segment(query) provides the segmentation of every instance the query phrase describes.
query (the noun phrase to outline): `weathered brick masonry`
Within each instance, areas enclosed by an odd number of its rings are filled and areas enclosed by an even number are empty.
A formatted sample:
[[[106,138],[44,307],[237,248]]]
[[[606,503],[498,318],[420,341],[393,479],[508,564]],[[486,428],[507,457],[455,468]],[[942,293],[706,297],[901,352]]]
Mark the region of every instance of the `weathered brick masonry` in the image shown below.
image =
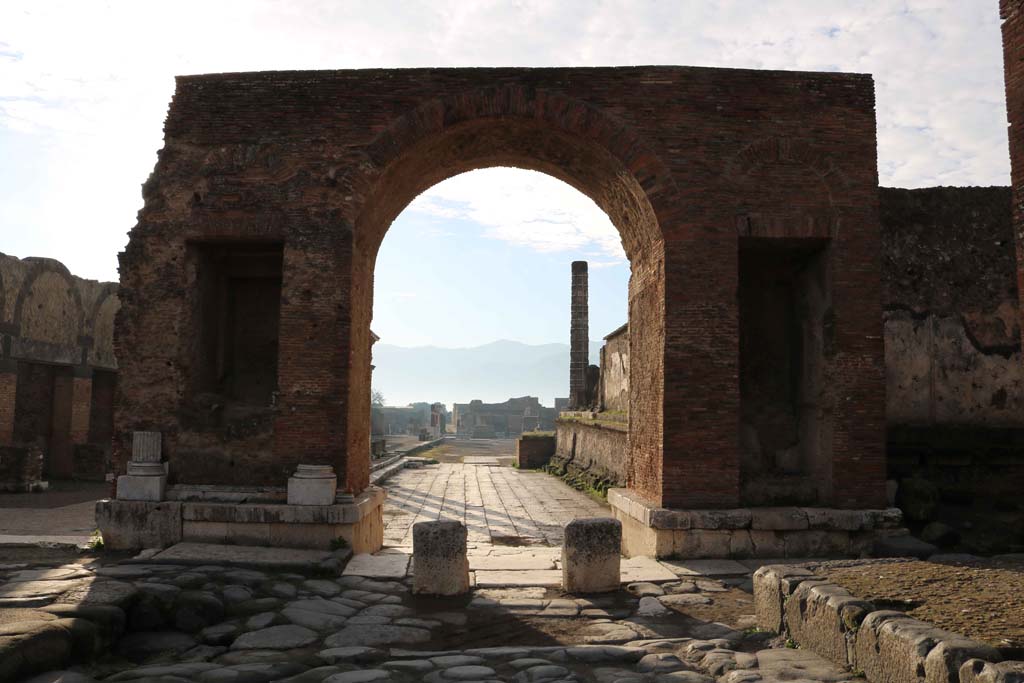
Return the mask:
[[[366,488],[373,267],[378,247],[391,222],[419,192],[456,173],[499,164],[534,169],[559,177],[594,199],[618,227],[631,265],[629,324],[631,329],[629,487],[657,505],[690,508],[731,507],[740,503],[737,267],[741,245],[816,251],[829,272],[818,403],[824,426],[815,445],[825,462],[821,503],[837,507],[878,507],[884,504],[884,388],[873,80],[865,75],[662,67],[576,69],[439,69],[229,74],[179,77],[156,170],[144,187],[145,205],[121,261],[122,287],[116,339],[121,376],[116,415],[116,443],[122,464],[134,429],[162,431],[172,482],[280,487],[298,463],[334,465],[341,488],[354,493]],[[278,254],[276,270],[260,271],[279,286],[276,383],[263,403],[245,402],[232,388],[243,373],[229,352],[241,332],[216,322],[228,314],[208,308],[219,290],[240,304],[249,296],[234,280],[254,276],[233,259],[240,248]],[[196,340],[210,337],[224,360],[214,371],[203,367]]]
[[[1024,298],[1024,0],[1000,0],[1000,15],[1003,20],[1002,29],[1004,56],[1004,75],[1009,126],[1008,132],[1011,167],[1011,181],[1013,189],[1013,217],[1016,246],[1018,295]]]

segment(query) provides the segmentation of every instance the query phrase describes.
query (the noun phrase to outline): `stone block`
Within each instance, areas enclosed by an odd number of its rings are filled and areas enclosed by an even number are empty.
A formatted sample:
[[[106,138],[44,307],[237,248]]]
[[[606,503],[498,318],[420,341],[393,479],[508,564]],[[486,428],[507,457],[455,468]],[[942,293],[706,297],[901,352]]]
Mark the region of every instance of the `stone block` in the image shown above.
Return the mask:
[[[822,508],[800,508],[807,517],[809,529],[815,530],[838,531],[857,531],[866,527],[866,511]]]
[[[289,478],[287,488],[287,505],[325,506],[334,504],[337,490],[337,479],[332,466],[308,465],[300,464],[293,476]]]
[[[673,552],[675,534],[682,533],[674,530],[652,528],[626,513],[622,509],[611,506],[612,515],[623,525],[622,553],[627,557],[633,557],[644,556],[662,558],[671,556]]]
[[[616,591],[620,586],[622,526],[618,520],[607,518],[576,519],[565,526],[562,560],[562,586],[565,591],[571,593],[590,593]]]
[[[1008,661],[997,663],[993,663],[977,659],[972,659],[964,663],[959,669],[959,683],[1024,683],[1024,662],[1018,661]]]
[[[900,528],[903,523],[903,512],[898,508],[892,507],[879,510],[868,510],[864,511],[866,529],[895,529]]]
[[[785,620],[788,631],[797,642],[842,667],[850,666],[853,661],[853,641],[863,620],[873,610],[873,605],[850,595],[846,589],[828,582],[805,579],[798,584],[793,593],[785,602]],[[869,675],[869,680],[876,681]]]
[[[96,521],[104,540],[105,548],[115,550],[166,547],[178,542],[182,539],[182,526],[181,503],[165,501],[156,503],[139,501],[101,500],[96,504]]]
[[[134,431],[132,435],[132,461],[140,463],[159,463],[162,459],[162,436],[160,431]]]
[[[969,660],[976,659],[991,661],[996,661],[1003,659],[998,650],[993,647],[977,641],[971,640],[954,633],[948,633],[941,642],[929,652],[925,660],[925,683],[957,683],[962,665]]]
[[[890,611],[874,611],[865,618],[855,640],[854,655],[854,665],[863,671],[868,680],[880,683],[920,683],[924,678],[928,654],[944,639],[955,635],[942,631],[927,623],[912,618],[902,612]],[[939,669],[939,662],[933,661],[933,673]],[[941,679],[929,677],[929,681]]]
[[[786,556],[785,539],[785,533],[767,530],[752,530],[748,531],[753,547],[753,553],[752,557],[759,558],[778,558]]]
[[[758,627],[780,634],[785,632],[785,603],[802,581],[818,579],[811,571],[803,568],[784,565],[767,565],[758,569],[753,575],[754,601]]]
[[[709,558],[725,558],[730,557],[732,531],[726,530],[697,530],[679,531],[675,532],[672,554],[677,557],[698,559]]]
[[[744,508],[740,509],[710,510],[693,510],[687,511],[690,518],[690,529],[724,530],[741,529],[749,529],[752,521],[752,513],[750,509]]]
[[[467,529],[463,523],[452,520],[420,522],[413,525],[413,560],[414,564],[413,593],[445,596],[460,595],[469,591],[470,586],[467,550]]]
[[[164,500],[166,491],[167,479],[167,474],[151,475],[137,475],[130,474],[118,476],[117,481],[117,500],[158,502]]]
[[[803,530],[801,531],[792,531],[784,533],[785,557],[830,557],[845,556],[850,554],[850,531]]]
[[[806,514],[802,509],[793,507],[778,507],[774,508],[755,508],[751,509],[752,516],[751,529],[784,531],[808,529],[808,519]]]

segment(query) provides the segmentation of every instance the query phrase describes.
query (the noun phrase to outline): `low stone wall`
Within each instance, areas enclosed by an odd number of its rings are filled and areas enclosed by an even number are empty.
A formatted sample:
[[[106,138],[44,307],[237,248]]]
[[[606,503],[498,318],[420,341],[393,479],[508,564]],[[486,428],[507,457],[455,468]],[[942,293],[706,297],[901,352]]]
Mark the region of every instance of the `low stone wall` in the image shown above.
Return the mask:
[[[671,509],[653,506],[628,489],[610,489],[607,495],[614,517],[623,523],[623,551],[626,556],[680,557],[689,559],[706,558],[854,557],[870,551],[880,537],[906,535],[908,531],[902,527],[902,515],[899,509],[855,510],[800,507],[782,507],[694,510]]]
[[[966,683],[977,680],[1004,680],[1000,678],[980,679],[973,677],[975,671],[982,671],[989,663],[1002,661],[999,651],[992,647],[915,619],[902,612],[875,609],[873,603],[853,597],[845,588],[821,579],[808,569],[783,565],[768,565],[754,573],[754,596],[758,627],[788,636],[802,647],[808,649],[842,667],[861,672],[869,683]]]
[[[43,481],[44,454],[41,448],[37,446],[0,446],[0,491],[23,492],[44,490],[47,486],[47,482]]]
[[[330,549],[335,539],[343,539],[355,553],[373,553],[383,545],[383,524],[382,509],[385,493],[380,487],[370,487],[349,504],[309,505],[254,504],[190,501],[169,501],[153,502],[118,500],[98,500],[96,511],[97,523],[108,549],[134,549],[166,546],[182,541],[297,548]]]
[[[575,485],[604,492],[611,487],[626,485],[628,424],[624,422],[605,421],[598,419],[559,419],[556,423],[556,448],[549,464],[552,470]]]
[[[516,441],[515,460],[515,467],[522,469],[537,469],[547,466],[556,450],[556,440],[555,436],[530,435],[521,437]]]

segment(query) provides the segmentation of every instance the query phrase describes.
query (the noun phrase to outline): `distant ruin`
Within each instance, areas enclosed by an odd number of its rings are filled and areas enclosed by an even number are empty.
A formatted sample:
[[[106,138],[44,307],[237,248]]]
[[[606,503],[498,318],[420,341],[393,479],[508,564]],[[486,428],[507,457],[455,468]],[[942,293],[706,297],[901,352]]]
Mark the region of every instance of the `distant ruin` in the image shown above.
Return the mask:
[[[29,490],[40,487],[50,478],[103,481],[109,469],[109,454],[113,431],[113,407],[118,372],[113,345],[114,318],[118,308],[117,283],[102,283],[73,276],[62,263],[44,258],[20,259],[0,254],[0,490]]]

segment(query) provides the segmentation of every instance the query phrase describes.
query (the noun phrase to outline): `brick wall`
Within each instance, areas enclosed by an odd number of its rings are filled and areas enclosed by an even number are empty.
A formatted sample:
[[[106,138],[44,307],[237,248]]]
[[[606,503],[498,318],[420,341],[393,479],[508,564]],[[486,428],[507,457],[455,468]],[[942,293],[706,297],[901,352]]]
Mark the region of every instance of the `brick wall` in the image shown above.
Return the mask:
[[[1003,20],[1002,31],[1004,55],[1004,72],[1009,129],[1008,134],[1011,165],[1011,182],[1013,189],[1013,220],[1016,249],[1018,297],[1024,297],[1024,0],[1000,0],[1000,15]]]
[[[829,239],[832,280],[831,344],[825,370],[835,428],[828,446],[832,505],[874,507],[884,499],[884,401],[879,284],[874,99],[872,80],[864,75],[655,67],[579,69],[444,69],[228,74],[179,78],[165,129],[165,146],[154,174],[144,187],[145,205],[121,261],[122,287],[115,348],[122,370],[116,425],[119,459],[123,461],[131,429],[160,429],[174,472],[180,444],[190,438],[178,422],[180,400],[188,391],[190,364],[185,355],[193,312],[184,255],[190,240],[275,240],[285,244],[280,320],[279,400],[273,430],[272,463],[224,471],[214,483],[282,485],[288,468],[299,462],[333,464],[351,492],[366,487],[373,271],[377,250],[390,223],[419,192],[458,172],[504,164],[537,169],[569,182],[592,198],[619,228],[631,267],[629,324],[633,334],[630,394],[629,485],[653,502],[680,507],[731,507],[739,503],[736,270],[738,237]]]

